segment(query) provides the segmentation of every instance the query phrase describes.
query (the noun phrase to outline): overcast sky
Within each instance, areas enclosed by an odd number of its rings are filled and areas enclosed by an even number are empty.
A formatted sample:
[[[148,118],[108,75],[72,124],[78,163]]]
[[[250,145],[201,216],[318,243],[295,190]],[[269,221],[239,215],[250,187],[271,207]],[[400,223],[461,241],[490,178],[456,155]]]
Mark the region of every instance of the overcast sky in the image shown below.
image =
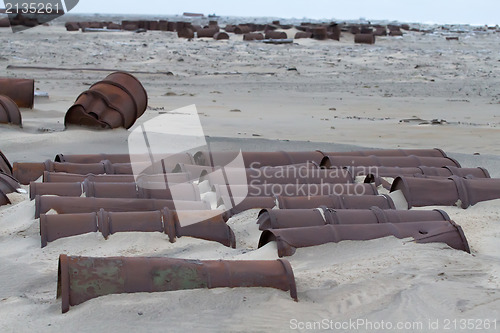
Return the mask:
[[[81,0],[72,12],[79,13],[124,14],[144,14],[171,15],[186,12],[202,13],[206,15],[214,13],[225,16],[271,16],[287,18],[340,19],[357,19],[361,17],[368,19],[385,19],[412,22],[487,24],[493,25],[500,23],[500,0],[408,0],[404,1],[388,0],[357,0],[353,1],[345,0],[341,1],[333,0],[286,0],[233,0],[229,1],[215,0],[189,0],[185,1],[171,0],[145,0],[139,1],[117,0]]]

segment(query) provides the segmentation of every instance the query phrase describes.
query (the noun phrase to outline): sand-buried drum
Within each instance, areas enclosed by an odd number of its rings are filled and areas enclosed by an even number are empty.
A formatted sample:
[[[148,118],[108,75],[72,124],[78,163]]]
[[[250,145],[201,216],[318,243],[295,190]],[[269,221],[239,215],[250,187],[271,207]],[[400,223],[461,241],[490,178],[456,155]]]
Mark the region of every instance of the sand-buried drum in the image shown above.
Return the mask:
[[[10,98],[8,96],[0,95],[0,124],[8,124],[17,125],[22,127],[22,117],[18,107],[16,103]]]
[[[65,125],[75,125],[96,128],[109,129],[121,127],[130,128],[135,122],[145,111],[147,106],[148,98],[147,94],[142,85],[135,77],[128,73],[122,72],[116,72],[109,75],[102,81],[96,83],[78,97],[74,104],[67,112],[65,118]]]
[[[7,96],[15,102],[19,108],[33,108],[34,102],[34,80],[32,79],[0,78],[0,95],[4,95]]]

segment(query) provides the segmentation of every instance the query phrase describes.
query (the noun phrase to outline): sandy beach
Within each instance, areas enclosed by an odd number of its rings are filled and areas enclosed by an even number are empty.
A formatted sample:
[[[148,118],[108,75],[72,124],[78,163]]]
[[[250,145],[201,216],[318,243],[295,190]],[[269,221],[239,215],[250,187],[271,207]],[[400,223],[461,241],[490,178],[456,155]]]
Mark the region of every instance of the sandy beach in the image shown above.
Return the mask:
[[[275,45],[246,41],[232,33],[228,42],[209,39],[179,39],[175,33],[157,31],[102,33],[66,32],[63,21],[14,34],[8,29],[0,29],[0,77],[34,78],[36,91],[47,92],[49,97],[36,97],[34,110],[22,109],[23,127],[0,125],[0,150],[13,162],[41,162],[60,153],[127,153],[128,130],[93,131],[85,129],[64,130],[64,115],[80,93],[109,73],[78,70],[13,69],[7,66],[33,66],[67,68],[103,68],[150,74],[134,74],[148,91],[149,107],[135,125],[195,103],[210,144],[221,150],[241,149],[254,151],[303,150],[348,151],[363,148],[441,148],[465,167],[486,167],[493,177],[500,177],[500,80],[500,33],[494,30],[457,32],[437,29],[432,33],[405,31],[404,37],[378,37],[374,45],[354,44],[354,36],[344,32],[340,41],[295,40],[293,44]],[[463,319],[486,320],[500,330],[500,200],[479,203],[466,210],[456,207],[428,207],[424,209],[444,209],[465,231],[472,253],[454,250],[442,243],[417,244],[408,239],[386,238],[363,242],[347,241],[300,249],[288,259],[293,267],[300,301],[295,303],[286,292],[268,288],[228,288],[114,295],[92,299],[61,315],[61,300],[56,300],[57,260],[60,254],[91,256],[150,256],[210,260],[273,260],[278,258],[274,242],[257,249],[260,233],[255,223],[259,210],[251,210],[232,217],[228,223],[237,236],[236,250],[217,243],[184,237],[171,244],[164,233],[130,233],[112,235],[107,241],[98,233],[60,239],[40,249],[39,220],[34,218],[34,202],[26,195],[18,195],[16,204],[0,207],[0,332],[57,332],[71,330],[82,332],[269,332],[307,331],[307,323],[324,322],[345,323],[359,318],[368,322],[419,323],[403,332],[427,332],[446,331],[444,324]],[[459,40],[446,40],[446,36],[458,36]],[[285,32],[293,38],[295,28]],[[373,331],[362,325],[358,331]],[[439,329],[431,327],[437,320]],[[353,331],[345,328],[332,331]]]

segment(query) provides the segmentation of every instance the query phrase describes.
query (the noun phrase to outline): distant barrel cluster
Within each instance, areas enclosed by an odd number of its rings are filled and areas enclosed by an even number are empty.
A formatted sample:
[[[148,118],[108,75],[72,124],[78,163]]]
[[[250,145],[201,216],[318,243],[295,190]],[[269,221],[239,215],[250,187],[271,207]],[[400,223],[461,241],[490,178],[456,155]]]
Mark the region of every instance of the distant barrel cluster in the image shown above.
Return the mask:
[[[340,40],[342,32],[349,33],[355,36],[355,43],[375,44],[375,36],[402,36],[404,31],[410,30],[410,26],[406,24],[398,25],[347,24],[333,23],[317,23],[303,22],[299,25],[282,24],[278,21],[274,21],[268,24],[244,23],[234,25],[230,23],[221,28],[217,21],[212,20],[206,25],[199,25],[183,21],[168,21],[162,20],[158,21],[142,20],[133,21],[127,20],[120,23],[106,22],[66,22],[67,31],[81,31],[85,32],[98,31],[114,31],[118,30],[129,31],[157,31],[176,32],[179,38],[213,38],[217,40],[225,40],[230,39],[230,34],[243,35],[243,40],[248,41],[254,40],[285,39],[299,39],[310,38],[318,40]],[[294,29],[298,30],[293,36],[289,36],[285,30]]]

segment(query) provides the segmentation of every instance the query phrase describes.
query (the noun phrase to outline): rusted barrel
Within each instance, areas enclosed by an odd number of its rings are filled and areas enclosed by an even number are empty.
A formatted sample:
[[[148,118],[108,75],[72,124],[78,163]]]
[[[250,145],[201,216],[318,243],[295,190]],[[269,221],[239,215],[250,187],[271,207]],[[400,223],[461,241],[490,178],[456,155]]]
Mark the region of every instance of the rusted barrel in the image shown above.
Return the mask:
[[[374,44],[375,42],[375,36],[373,33],[367,34],[366,34],[359,33],[355,35],[354,43],[370,44]]]
[[[211,27],[207,28],[204,28],[197,30],[197,36],[198,38],[202,38],[206,37],[213,38],[215,34],[219,32],[219,28],[217,27]]]
[[[294,39],[299,39],[312,38],[312,33],[310,32],[304,32],[300,31],[296,33]]]
[[[293,299],[297,301],[297,294],[294,276],[291,266],[287,260],[265,261],[207,261],[166,258],[155,258],[115,257],[105,258],[71,257],[62,254],[59,258],[57,298],[62,298],[62,313],[67,312],[71,306],[77,305],[96,297],[113,294],[144,292],[159,292],[179,290],[206,288],[265,287],[288,291]],[[100,288],[78,288],[78,286],[97,283],[98,280]]]
[[[328,27],[316,27],[312,29],[312,34],[314,39],[319,40],[324,40],[328,39],[327,28]]]
[[[233,185],[230,187],[232,193],[243,193],[248,192],[247,196],[252,197],[264,197],[287,196],[301,196],[346,195],[377,195],[378,193],[375,184],[287,184],[265,184],[263,185]],[[234,194],[228,193],[227,186],[223,185],[215,185],[214,187],[218,200],[224,197],[241,197],[241,195],[235,196]],[[223,199],[227,202],[228,200]]]
[[[237,25],[234,29],[233,33],[234,32],[236,34],[247,34],[251,32],[251,30],[249,26],[245,25]]]
[[[243,40],[246,41],[258,40],[262,40],[264,39],[264,35],[261,33],[247,33],[243,35]]]
[[[376,27],[376,28],[373,34],[376,36],[387,36],[387,28],[385,27]]]
[[[150,211],[159,210],[166,208],[173,210],[177,209],[182,210],[210,210],[210,204],[204,201],[188,201],[174,200],[156,199],[140,199],[118,198],[102,198],[80,197],[41,196],[35,196],[35,218],[39,218],[41,214],[45,214],[51,210],[55,211],[59,214],[73,214],[97,212],[101,209],[112,212]]]
[[[423,222],[391,223],[353,225],[330,225],[301,228],[279,229],[264,230],[259,241],[259,248],[274,240],[277,244],[278,252],[279,257],[290,256],[294,254],[297,248],[310,247],[333,242],[336,243],[346,240],[369,240],[391,236],[394,236],[400,239],[410,237],[414,238],[417,243],[430,243],[436,242],[445,243],[452,248],[463,251],[470,252],[467,240],[460,226],[451,221],[427,221]]]
[[[372,156],[387,157],[408,156],[431,157],[448,157],[446,153],[442,150],[438,148],[432,149],[379,149],[358,151],[336,152],[322,152],[326,156]]]
[[[123,72],[116,72],[109,75],[103,80],[93,85],[79,96],[72,107],[67,112],[65,118],[65,126],[73,125],[105,129],[109,129],[121,127],[130,128],[135,122],[145,111],[147,106],[148,96],[142,85],[133,75]]]
[[[434,167],[439,167],[452,166],[460,168],[459,162],[449,157],[430,157],[408,156],[398,156],[394,157],[388,156],[325,156],[319,165],[324,168],[337,168],[355,166],[363,166],[368,167],[373,166],[396,167],[417,167],[421,166]]]
[[[7,96],[0,95],[0,124],[8,124],[17,125],[22,127],[22,117],[18,107],[16,103],[12,99]]]
[[[392,30],[389,32],[389,36],[403,36],[403,35],[402,31],[396,31]]]
[[[79,31],[80,27],[78,23],[76,22],[66,22],[65,26],[66,30],[71,32],[72,31]]]
[[[395,205],[390,196],[384,194],[382,195],[347,196],[345,195],[315,196],[289,197],[285,196],[277,196],[278,207],[281,209],[308,209],[317,208],[322,206],[335,209],[368,209],[372,207],[377,207],[384,210],[391,209],[396,209]]]
[[[220,31],[216,33],[213,36],[214,39],[217,40],[229,40],[229,35],[225,32]]]
[[[288,37],[286,33],[287,32],[270,30],[265,33],[265,39],[287,39]]]
[[[246,168],[259,168],[265,166],[280,166],[311,162],[320,163],[324,155],[320,151],[298,152],[291,152],[279,151],[277,152],[242,152],[242,154]],[[207,166],[224,166],[231,162],[238,156],[239,152],[214,152],[200,151],[193,156],[196,164]]]
[[[0,95],[3,95],[7,96],[15,102],[19,108],[33,108],[34,102],[34,80],[30,79],[0,78]]]
[[[194,31],[192,28],[188,28],[187,27],[180,29],[177,30],[178,38],[183,38],[190,39],[194,38]]]
[[[6,156],[0,150],[0,171],[9,175],[12,175],[12,166]]]
[[[8,194],[15,192],[20,188],[20,183],[19,185],[18,181],[8,174],[4,173],[0,171],[0,206],[6,205],[11,203],[10,200],[7,195]]]
[[[409,211],[383,210],[377,207],[373,207],[361,210],[357,209],[347,210],[343,209],[337,210],[323,207],[314,209],[299,209],[285,210],[281,209],[275,210],[269,209],[265,209],[260,212],[258,218],[259,230],[295,228],[329,225],[376,224],[379,223],[397,223],[450,220],[448,214],[441,210],[421,211],[423,210]]]
[[[235,25],[231,25],[229,24],[225,26],[224,30],[227,32],[233,32],[233,34],[236,27]]]
[[[468,179],[456,176],[452,176],[444,179],[426,178],[396,177],[392,185],[391,192],[400,190],[404,195],[408,203],[408,207],[433,206],[458,206],[465,209],[479,202],[497,199],[500,199],[500,179]]]

